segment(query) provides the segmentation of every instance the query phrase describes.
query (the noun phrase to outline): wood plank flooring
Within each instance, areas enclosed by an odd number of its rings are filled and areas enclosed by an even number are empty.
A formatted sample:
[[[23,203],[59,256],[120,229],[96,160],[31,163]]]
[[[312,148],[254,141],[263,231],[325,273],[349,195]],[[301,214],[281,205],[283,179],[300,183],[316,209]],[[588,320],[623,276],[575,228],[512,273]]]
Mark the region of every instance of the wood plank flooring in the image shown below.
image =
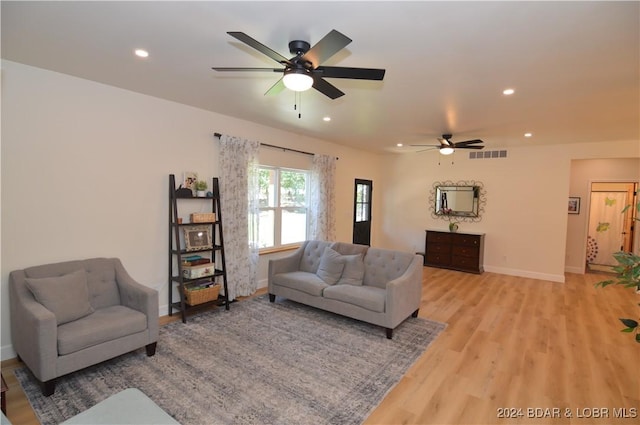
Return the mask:
[[[567,274],[566,284],[487,273],[476,275],[425,267],[420,316],[447,323],[447,328],[408,372],[367,420],[366,424],[626,424],[640,423],[640,344],[634,343],[632,335],[620,332],[619,317],[638,318],[640,297],[631,290],[618,287],[594,288],[594,284],[608,276],[593,274]],[[39,424],[12,371],[19,364],[14,360],[2,362],[2,370],[9,387],[7,394],[8,418],[16,425]],[[176,319],[161,317],[161,325]]]

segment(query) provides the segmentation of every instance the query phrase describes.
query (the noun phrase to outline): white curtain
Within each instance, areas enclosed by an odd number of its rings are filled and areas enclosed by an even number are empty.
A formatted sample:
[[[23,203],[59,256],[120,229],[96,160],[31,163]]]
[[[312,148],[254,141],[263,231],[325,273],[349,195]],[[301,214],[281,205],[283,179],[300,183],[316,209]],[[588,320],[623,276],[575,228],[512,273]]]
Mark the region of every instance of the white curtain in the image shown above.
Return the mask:
[[[323,155],[314,155],[310,179],[310,197],[309,220],[309,239],[314,240],[322,240],[331,241],[335,240],[335,180],[336,158],[331,156]]]
[[[260,143],[227,135],[221,135],[220,140],[220,179],[222,224],[225,238],[224,242],[229,301],[239,296],[245,296],[253,294],[257,290],[258,241],[258,168],[259,164],[258,155]]]
[[[613,257],[613,253],[620,251],[623,243],[623,236],[624,216],[621,212],[626,204],[627,192],[592,192],[589,223],[587,262],[592,264],[607,265],[616,265],[617,263]]]

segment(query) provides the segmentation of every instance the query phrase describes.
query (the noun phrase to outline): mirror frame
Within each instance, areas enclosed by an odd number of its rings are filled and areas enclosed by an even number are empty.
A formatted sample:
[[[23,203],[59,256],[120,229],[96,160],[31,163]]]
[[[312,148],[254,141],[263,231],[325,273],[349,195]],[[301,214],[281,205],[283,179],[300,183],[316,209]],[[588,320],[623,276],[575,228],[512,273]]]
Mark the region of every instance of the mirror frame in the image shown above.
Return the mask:
[[[429,198],[429,208],[432,218],[437,219],[442,219],[450,221],[451,217],[455,217],[455,221],[460,222],[476,222],[480,221],[485,210],[486,198],[486,191],[482,182],[473,180],[469,181],[459,181],[455,182],[449,181],[435,181],[432,186]],[[438,187],[453,187],[461,186],[477,188],[478,193],[477,216],[471,216],[465,213],[459,215],[454,213],[452,214],[444,214],[438,213],[436,204]]]

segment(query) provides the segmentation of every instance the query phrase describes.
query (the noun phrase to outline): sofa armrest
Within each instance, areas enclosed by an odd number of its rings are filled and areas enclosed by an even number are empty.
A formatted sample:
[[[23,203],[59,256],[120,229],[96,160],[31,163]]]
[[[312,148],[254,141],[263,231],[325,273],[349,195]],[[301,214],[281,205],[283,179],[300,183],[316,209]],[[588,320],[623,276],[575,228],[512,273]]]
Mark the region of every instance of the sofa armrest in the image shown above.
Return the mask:
[[[304,250],[305,244],[304,244],[295,251],[295,252],[288,256],[280,258],[274,259],[269,259],[268,272],[268,285],[271,289],[273,278],[276,274],[283,273],[298,271],[301,257]]]
[[[150,342],[154,342],[158,340],[159,326],[159,309],[158,292],[154,289],[141,284],[132,278],[127,272],[119,259],[115,259],[115,263],[116,279],[120,293],[121,304],[132,309],[139,311],[147,316],[148,326],[150,338]]]
[[[9,282],[9,294],[11,337],[14,350],[39,380],[46,381],[56,378],[56,367],[58,354],[57,349],[57,321],[55,315],[36,300],[25,284],[25,273],[21,270],[10,273]]]
[[[391,319],[392,327],[400,323],[410,315],[419,309],[422,293],[422,283],[423,261],[421,256],[415,255],[405,272],[399,277],[388,282],[386,286],[387,291],[386,296],[386,305],[387,313]]]

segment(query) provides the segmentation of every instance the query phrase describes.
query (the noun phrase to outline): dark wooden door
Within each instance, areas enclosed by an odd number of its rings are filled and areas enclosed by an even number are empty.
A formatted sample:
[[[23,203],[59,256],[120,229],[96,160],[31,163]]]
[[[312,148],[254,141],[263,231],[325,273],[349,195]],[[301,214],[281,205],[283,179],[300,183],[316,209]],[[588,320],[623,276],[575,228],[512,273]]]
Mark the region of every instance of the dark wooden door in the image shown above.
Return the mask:
[[[371,214],[372,206],[372,180],[355,179],[354,204],[353,242],[355,244],[370,245],[371,237],[371,222],[372,218]]]

